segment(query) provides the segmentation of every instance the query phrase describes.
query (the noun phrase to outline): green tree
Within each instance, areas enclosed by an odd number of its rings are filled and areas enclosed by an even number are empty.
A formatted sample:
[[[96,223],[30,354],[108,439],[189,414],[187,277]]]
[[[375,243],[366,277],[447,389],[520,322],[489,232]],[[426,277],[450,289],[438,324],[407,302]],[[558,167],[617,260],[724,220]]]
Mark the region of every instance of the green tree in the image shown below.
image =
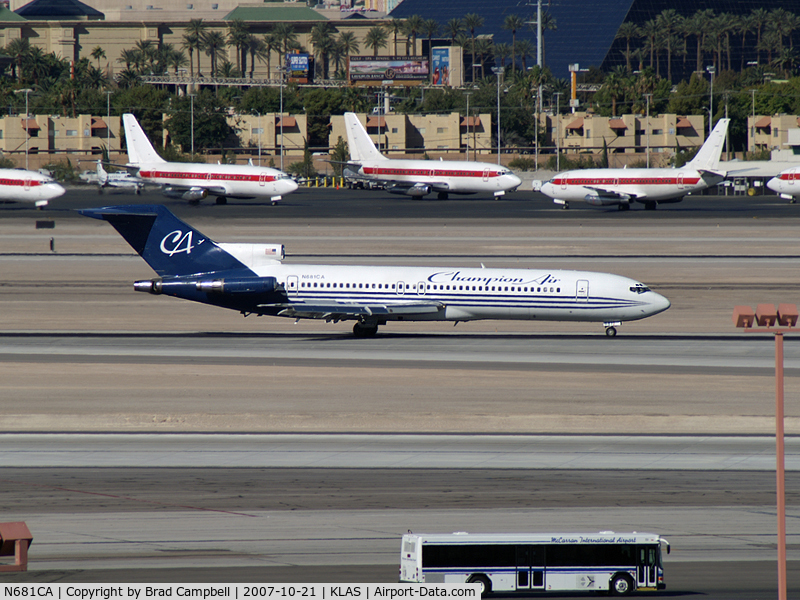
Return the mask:
[[[404,22],[402,19],[392,18],[384,24],[388,31],[393,37],[393,54],[397,56],[397,40],[398,34],[404,30]]]
[[[190,58],[193,52],[197,52],[197,73],[198,77],[202,76],[200,62],[200,54],[204,47],[204,39],[206,32],[206,26],[201,19],[191,19],[184,30],[183,43],[189,50]],[[192,76],[195,74],[192,71]]]
[[[412,15],[406,19],[404,23],[404,30],[411,44],[410,55],[417,55],[416,46],[417,35],[421,32],[424,24],[424,19],[419,15]]]
[[[510,30],[512,34],[511,57],[511,61],[512,73],[516,68],[516,57],[517,47],[516,32],[525,25],[525,21],[519,15],[511,14],[505,17],[503,24],[503,29]]]
[[[227,137],[233,133],[225,118],[225,108],[217,97],[207,90],[203,90],[194,97],[193,112],[189,97],[178,98],[173,100],[173,110],[166,123],[172,143],[179,145],[185,152],[191,148],[192,134],[193,130],[194,145],[195,149],[222,148]],[[192,131],[192,120],[194,127]]]
[[[631,50],[630,43],[632,39],[641,37],[638,25],[629,21],[625,21],[619,28],[616,35],[616,39],[624,39],[626,42],[626,49],[624,53],[626,60],[626,68],[629,73],[631,70]]]
[[[92,50],[90,54],[97,62],[97,68],[100,69],[100,58],[106,58],[106,54],[103,48],[99,46],[95,46]]]
[[[219,59],[222,57],[226,44],[225,36],[219,31],[208,31],[203,37],[203,45],[205,53],[211,58],[211,73],[212,77],[217,76],[217,71]]]
[[[385,29],[380,26],[376,26],[369,29],[366,35],[364,43],[368,48],[372,48],[374,57],[378,55],[378,50],[387,46],[387,39],[388,35]]]
[[[329,79],[329,56],[335,43],[333,35],[335,31],[329,22],[323,22],[315,25],[311,31],[311,43],[314,49],[314,54],[319,57],[319,61],[322,66],[322,79]]]
[[[242,19],[233,19],[227,23],[227,44],[237,49],[237,60],[236,67],[241,74],[246,72],[247,51],[250,35],[247,24]]]

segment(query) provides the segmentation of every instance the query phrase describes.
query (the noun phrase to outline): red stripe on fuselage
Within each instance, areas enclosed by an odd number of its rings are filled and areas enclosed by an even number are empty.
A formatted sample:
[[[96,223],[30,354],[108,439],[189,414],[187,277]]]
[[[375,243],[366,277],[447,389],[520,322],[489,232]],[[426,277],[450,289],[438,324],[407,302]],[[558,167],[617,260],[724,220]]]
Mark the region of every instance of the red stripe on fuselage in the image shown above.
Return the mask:
[[[38,180],[28,180],[8,179],[0,178],[0,186],[12,186],[33,187],[37,186],[42,185],[42,182]]]
[[[597,186],[601,185],[605,186],[644,185],[679,185],[678,177],[671,176],[669,177],[645,177],[623,178],[570,178],[566,179],[560,178],[553,179],[553,185]],[[700,177],[694,176],[690,177],[681,177],[680,185],[692,185],[696,184],[700,181]]]
[[[466,177],[473,178],[496,177],[500,175],[497,171],[473,171],[453,170],[431,169],[415,169],[393,168],[369,167],[363,167],[363,172],[365,175],[384,176],[399,176],[422,177]]]
[[[244,182],[258,182],[262,181],[269,182],[274,181],[278,178],[273,175],[266,175],[262,177],[261,175],[241,174],[192,173],[180,172],[157,171],[140,171],[139,176],[143,178],[154,179],[172,179],[204,181],[221,181]]]

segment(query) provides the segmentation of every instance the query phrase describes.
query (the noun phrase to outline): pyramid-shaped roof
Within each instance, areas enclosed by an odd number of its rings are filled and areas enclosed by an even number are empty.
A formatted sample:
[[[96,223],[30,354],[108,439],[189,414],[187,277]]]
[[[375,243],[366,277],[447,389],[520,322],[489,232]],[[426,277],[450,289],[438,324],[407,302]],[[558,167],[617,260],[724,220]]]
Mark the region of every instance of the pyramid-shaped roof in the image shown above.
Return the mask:
[[[16,14],[28,20],[104,20],[105,16],[104,14],[78,0],[34,0],[16,10]]]
[[[7,5],[0,4],[0,22],[17,22],[26,21],[27,19],[10,10]]]

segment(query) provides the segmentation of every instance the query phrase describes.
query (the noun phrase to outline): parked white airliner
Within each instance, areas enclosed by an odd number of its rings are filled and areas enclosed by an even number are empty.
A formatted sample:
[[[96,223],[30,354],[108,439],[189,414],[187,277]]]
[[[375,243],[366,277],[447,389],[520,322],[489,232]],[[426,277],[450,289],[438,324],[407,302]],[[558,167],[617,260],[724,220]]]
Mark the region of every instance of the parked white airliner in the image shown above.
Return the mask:
[[[800,166],[795,166],[788,169],[781,171],[777,176],[770,179],[767,183],[767,187],[779,194],[783,198],[788,199],[794,204],[800,194]]]
[[[50,176],[34,171],[22,169],[0,169],[0,202],[33,202],[38,209],[47,205],[49,201],[63,195],[66,190]]]
[[[465,321],[485,319],[601,322],[611,337],[622,322],[642,319],[669,309],[670,302],[638,281],[612,274],[580,271],[445,267],[333,266],[283,263],[284,246],[271,244],[217,243],[175,217],[166,207],[157,205],[134,205],[80,210],[83,215],[108,221],[158,274],[159,278],[134,282],[134,290],[172,296],[240,311],[245,316],[252,314],[305,319],[321,319],[329,322],[356,321],[353,331],[358,338],[374,335],[380,326],[390,321]]]
[[[492,193],[496,198],[514,190],[521,184],[521,180],[507,168],[494,164],[470,161],[445,161],[389,159],[378,151],[355,113],[344,113],[351,160],[349,164],[359,178],[365,181],[381,184],[390,192],[419,198],[435,191],[440,199],[447,199],[449,194]]]
[[[255,198],[269,198],[273,205],[298,188],[297,183],[286,173],[272,168],[247,165],[232,165],[167,162],[156,152],[133,114],[124,114],[123,118],[129,162],[125,166],[133,171],[134,175],[145,182],[161,185],[164,195],[196,203],[210,194],[216,197],[216,204],[225,204],[228,198],[250,199]]]
[[[646,209],[655,209],[658,204],[680,202],[686,194],[702,190],[719,183],[725,179],[726,173],[719,169],[719,160],[730,119],[720,119],[710,135],[693,160],[678,168],[611,168],[576,170],[561,173],[542,185],[540,191],[550,197],[564,208],[568,208],[571,201],[584,201],[593,206],[617,206],[621,210],[629,209],[632,201],[643,203]]]

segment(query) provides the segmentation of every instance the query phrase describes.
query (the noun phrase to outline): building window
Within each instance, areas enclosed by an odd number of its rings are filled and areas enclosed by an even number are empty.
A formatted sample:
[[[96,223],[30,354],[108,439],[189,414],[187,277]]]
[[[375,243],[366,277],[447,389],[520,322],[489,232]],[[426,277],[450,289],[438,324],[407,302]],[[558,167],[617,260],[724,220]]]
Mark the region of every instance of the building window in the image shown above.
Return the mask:
[[[187,4],[186,8],[188,9],[186,10],[193,10],[193,4]]]
[[[398,132],[398,128],[394,127],[396,128],[392,128],[391,131],[393,134],[397,134]]]
[[[663,134],[663,130],[659,129],[653,129],[652,132],[653,135],[659,135]]]
[[[66,130],[66,136],[69,137],[77,137],[78,135],[78,131],[76,130]]]
[[[424,128],[419,128],[418,130],[421,135],[425,135],[426,131],[426,128],[422,127]]]
[[[215,3],[211,5],[212,10],[217,10],[218,8],[218,4]]]
[[[447,128],[445,127],[438,127],[437,130],[437,134],[442,134],[447,133]]]

